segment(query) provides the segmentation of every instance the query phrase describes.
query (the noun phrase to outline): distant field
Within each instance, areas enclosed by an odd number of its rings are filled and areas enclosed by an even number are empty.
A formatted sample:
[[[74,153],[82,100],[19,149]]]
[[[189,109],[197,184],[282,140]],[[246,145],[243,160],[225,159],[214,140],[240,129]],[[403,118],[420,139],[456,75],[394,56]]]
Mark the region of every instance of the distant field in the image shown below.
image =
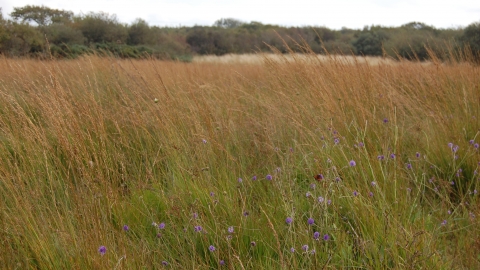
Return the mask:
[[[290,54],[284,55],[261,53],[257,54],[228,54],[220,56],[212,55],[193,56],[193,63],[215,63],[236,64],[234,63],[243,64],[263,64],[265,60],[279,62],[284,62],[286,61],[291,62],[296,61],[311,62],[315,63],[319,61],[324,62],[334,61],[338,62],[354,64],[356,62],[364,63],[367,62],[371,65],[390,64],[398,63],[397,61],[387,58],[367,56],[365,57],[332,55],[328,56],[324,55],[316,55],[314,58],[312,55],[298,54]]]
[[[0,58],[0,269],[403,269],[480,269],[480,204],[478,192],[480,188],[480,68],[467,63],[429,64],[366,58],[286,55],[228,55],[220,57],[195,57],[192,63],[88,57],[73,60],[45,61]]]

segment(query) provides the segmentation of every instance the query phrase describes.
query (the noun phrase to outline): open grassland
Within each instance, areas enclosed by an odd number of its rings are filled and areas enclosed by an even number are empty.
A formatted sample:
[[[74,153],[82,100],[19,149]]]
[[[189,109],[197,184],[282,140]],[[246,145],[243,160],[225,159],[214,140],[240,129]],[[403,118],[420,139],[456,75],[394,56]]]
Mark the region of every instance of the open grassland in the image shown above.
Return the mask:
[[[176,63],[172,62],[119,60],[112,58],[89,57],[68,61],[0,60],[0,267],[7,269],[255,269],[383,269],[387,268],[480,269],[479,194],[480,68],[462,63],[424,65],[410,62],[372,64],[339,58],[323,61],[307,58],[279,61],[264,58],[263,64]]]

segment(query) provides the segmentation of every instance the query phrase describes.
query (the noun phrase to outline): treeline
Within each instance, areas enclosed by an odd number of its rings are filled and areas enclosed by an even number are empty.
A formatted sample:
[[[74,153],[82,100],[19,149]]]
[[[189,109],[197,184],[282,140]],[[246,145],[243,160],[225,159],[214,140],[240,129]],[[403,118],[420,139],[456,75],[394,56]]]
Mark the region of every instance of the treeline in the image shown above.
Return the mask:
[[[392,57],[423,60],[428,59],[431,52],[441,57],[452,51],[465,48],[478,58],[480,54],[480,23],[473,23],[465,28],[438,29],[420,22],[413,22],[397,27],[367,26],[362,29],[350,29],[332,30],[325,27],[285,27],[252,21],[248,23],[232,18],[218,20],[211,26],[177,27],[165,27],[151,26],[141,18],[130,24],[120,23],[116,16],[101,12],[75,15],[72,11],[53,9],[43,6],[15,7],[8,20],[0,13],[0,54],[13,57],[30,56],[44,58],[52,57],[59,58],[73,58],[86,53],[104,53],[126,58],[154,57],[161,59],[173,59],[189,61],[194,54],[210,54],[221,55],[229,53],[247,53],[277,50],[283,53],[290,51],[296,52],[333,53]]]

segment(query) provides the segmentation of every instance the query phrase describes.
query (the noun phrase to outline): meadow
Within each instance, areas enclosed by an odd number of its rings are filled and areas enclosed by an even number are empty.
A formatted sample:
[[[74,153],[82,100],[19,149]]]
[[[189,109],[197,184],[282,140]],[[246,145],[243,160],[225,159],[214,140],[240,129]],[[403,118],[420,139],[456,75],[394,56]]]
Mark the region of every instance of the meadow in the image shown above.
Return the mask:
[[[197,61],[191,63],[133,60],[88,56],[73,60],[46,61],[0,58],[0,268],[8,269],[480,269],[480,194],[480,67],[464,61],[432,62],[428,64],[406,61],[362,61],[348,57],[278,56],[276,61],[262,55],[257,62]]]

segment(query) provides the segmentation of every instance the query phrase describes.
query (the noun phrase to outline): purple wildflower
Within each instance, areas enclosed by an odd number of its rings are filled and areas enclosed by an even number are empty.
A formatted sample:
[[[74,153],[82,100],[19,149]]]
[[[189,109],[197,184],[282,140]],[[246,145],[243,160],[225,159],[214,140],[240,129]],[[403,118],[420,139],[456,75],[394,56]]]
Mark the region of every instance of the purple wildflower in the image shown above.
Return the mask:
[[[416,154],[417,159],[418,157],[419,159],[421,155],[418,151]]]
[[[364,145],[364,143],[363,142],[359,142],[358,145],[359,147],[363,147]]]
[[[195,232],[201,232],[203,228],[200,226],[195,226],[194,229]]]
[[[123,228],[124,231],[129,231],[129,226],[128,225],[124,225]]]
[[[378,155],[377,158],[379,160],[384,160],[385,158],[385,156],[383,155]]]
[[[314,224],[314,219],[313,218],[309,218],[307,221],[308,224],[310,225]]]
[[[349,164],[351,167],[356,166],[356,162],[353,160],[352,159],[349,163]]]
[[[212,252],[216,250],[214,246],[212,245],[210,245],[209,248],[210,251]]]
[[[335,138],[334,141],[335,144],[338,144],[340,142],[339,138]]]
[[[269,174],[266,176],[266,180],[272,180],[272,175]]]
[[[162,265],[167,266],[168,264],[168,262],[166,261],[162,261]]]
[[[473,139],[469,141],[469,144],[472,144],[470,145],[474,144],[474,140]]]
[[[443,220],[441,224],[443,226],[445,226],[447,224],[447,220]]]
[[[198,218],[198,213],[196,212],[193,213],[193,218],[196,219]]]
[[[318,232],[314,232],[313,237],[315,240],[318,240],[320,236],[320,233]]]
[[[318,181],[325,179],[324,178],[323,174],[319,174],[315,176],[315,179]]]
[[[233,233],[234,232],[234,228],[235,227],[232,226],[228,227],[228,231],[229,233]]]
[[[256,246],[256,242],[254,241],[253,241],[249,244],[253,247],[255,247]]]
[[[311,193],[309,192],[307,192],[306,195],[307,198],[311,196]]]
[[[320,197],[319,196],[317,200],[319,203],[323,203],[324,202],[324,198],[321,196]]]
[[[209,194],[212,198],[213,196],[214,198],[215,194],[214,192],[210,192]]]
[[[451,210],[449,210],[446,212],[450,215],[452,213]]]
[[[448,146],[451,150],[452,149],[454,145],[452,145],[454,144],[450,142],[449,144],[448,142]]]
[[[291,224],[293,220],[291,217],[287,217],[285,221],[286,223],[287,224]]]
[[[383,121],[383,123],[388,123],[389,120],[386,118],[384,118]]]
[[[102,256],[105,255],[105,254],[107,250],[105,246],[100,246],[98,250],[98,251]]]
[[[163,237],[162,236],[162,234],[161,233],[157,233],[156,237],[159,238]]]
[[[242,183],[243,181],[243,179],[242,178],[238,178],[237,182],[238,180],[238,183]]]
[[[247,211],[246,211],[242,214],[246,217],[248,217],[249,216],[249,212]]]
[[[308,247],[309,249],[308,245],[303,245],[302,248],[302,250],[306,251],[304,252],[308,251]]]
[[[456,147],[455,145],[452,149],[452,152],[455,153],[458,151],[459,147],[457,144]]]
[[[310,251],[310,255],[311,253],[312,255],[316,253],[315,249],[314,249]]]
[[[290,250],[291,253],[294,253],[295,252],[295,248],[292,247]]]
[[[373,197],[374,196],[373,192],[370,191],[369,194],[370,197]]]
[[[354,196],[358,196],[359,193],[355,190],[354,189],[353,194]]]
[[[202,139],[202,141],[205,145],[207,142],[207,140],[206,139]]]
[[[327,199],[327,204],[330,205],[332,201],[329,199],[328,201]]]
[[[328,241],[330,238],[331,237],[327,234],[326,233],[323,237],[324,242],[325,241]]]
[[[257,176],[255,174],[252,178],[253,181],[257,180]]]
[[[225,265],[225,261],[224,260],[220,260],[219,263],[221,266]]]
[[[396,156],[393,152],[391,155],[390,153],[390,158],[393,159],[395,159]]]
[[[159,224],[158,227],[160,229],[164,229],[165,227],[165,222],[164,224],[163,222]]]
[[[309,188],[310,186],[310,189],[315,189],[316,188],[316,184],[315,183],[311,183],[313,184],[310,184]]]
[[[474,146],[474,148],[478,149],[479,148],[479,144],[477,143],[475,143]]]
[[[406,165],[407,169],[412,169],[412,165],[409,163]]]
[[[372,181],[371,184],[371,186],[376,186],[376,182],[374,181]]]

